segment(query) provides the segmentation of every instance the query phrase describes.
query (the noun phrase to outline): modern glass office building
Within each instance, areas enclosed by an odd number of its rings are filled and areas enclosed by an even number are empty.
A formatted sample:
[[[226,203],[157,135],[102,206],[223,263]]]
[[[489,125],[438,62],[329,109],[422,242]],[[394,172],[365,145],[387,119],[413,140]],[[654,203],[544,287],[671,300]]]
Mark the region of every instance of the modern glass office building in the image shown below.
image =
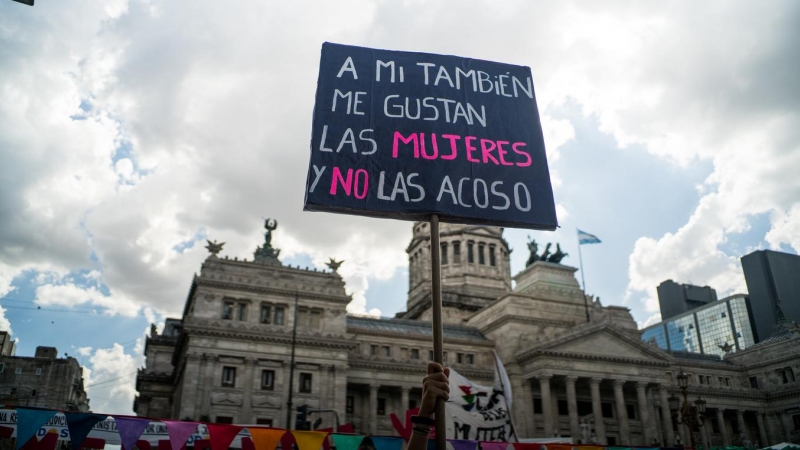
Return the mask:
[[[721,356],[725,354],[724,346],[730,345],[734,351],[742,350],[755,344],[751,323],[751,315],[749,311],[749,298],[742,294],[737,294],[681,314],[670,319],[648,327],[644,329],[641,336],[644,341],[654,340],[659,347],[666,350],[691,352]]]

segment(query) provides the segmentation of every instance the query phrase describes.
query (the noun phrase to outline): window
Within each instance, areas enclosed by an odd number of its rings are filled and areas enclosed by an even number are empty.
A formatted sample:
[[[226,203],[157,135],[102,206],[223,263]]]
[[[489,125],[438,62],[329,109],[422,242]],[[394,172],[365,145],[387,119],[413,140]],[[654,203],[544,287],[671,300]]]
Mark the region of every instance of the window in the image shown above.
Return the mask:
[[[443,352],[443,363],[449,362],[448,361],[448,354],[447,352]]]
[[[378,398],[377,405],[377,412],[376,410],[377,415],[381,416],[386,415],[386,399],[384,398]]]
[[[223,313],[222,318],[225,320],[231,320],[233,319],[234,307],[234,303],[232,302],[225,302],[223,308]]]
[[[542,408],[542,403],[541,398],[534,397],[533,402],[534,415],[535,414],[542,414],[543,409]]]
[[[15,374],[22,374],[22,368],[16,368],[15,370]]]
[[[706,376],[700,375],[699,377],[699,381],[701,385],[705,385],[706,383]]]
[[[387,357],[391,357],[391,347],[387,346],[383,346],[382,348],[383,352],[383,356]]]
[[[753,388],[758,389],[758,384],[757,377],[754,376],[749,378],[750,387]]]
[[[485,245],[482,243],[479,244],[478,255],[478,264],[481,265],[485,265]]]
[[[447,265],[448,263],[448,247],[447,243],[441,243],[441,264],[443,265]]]
[[[354,405],[355,401],[354,400],[354,396],[347,396],[346,399],[346,414],[354,414]]]
[[[371,345],[370,348],[370,355],[375,356],[377,356],[379,351],[379,346],[377,345]]]
[[[428,356],[429,361],[434,361],[434,354],[433,350],[429,350],[429,358]]]
[[[35,373],[35,375],[40,376],[42,373],[42,369],[40,368],[36,368]]]
[[[227,416],[217,416],[215,422],[219,424],[233,424],[233,417]]]
[[[4,363],[0,363],[0,372],[1,374],[4,370]]]
[[[285,311],[283,307],[277,307],[277,306],[273,309],[275,309],[274,322],[272,322],[276,325],[284,325],[284,313]]]
[[[490,246],[489,249],[489,262],[490,266],[496,266],[495,246]]]
[[[410,358],[413,359],[419,359],[419,349],[411,349],[410,352]]]
[[[37,390],[35,389],[34,388],[31,392],[31,397],[36,397],[37,395]]]
[[[415,399],[409,399],[408,404],[408,409],[413,409],[417,407],[417,400]],[[800,416],[794,416],[796,417],[800,417]]]
[[[467,354],[466,357],[466,363],[469,364],[474,364],[474,355],[472,354]]]
[[[300,384],[299,388],[301,393],[312,393],[312,373],[300,373]]]
[[[467,255],[468,263],[472,264],[473,262],[474,264],[474,242],[470,241],[469,241],[467,245]]]
[[[456,241],[457,242],[453,242],[453,263],[456,264],[460,264],[461,262],[461,255],[460,242]]]
[[[563,399],[558,399],[557,401],[558,415],[561,416],[567,416],[569,415],[568,406],[567,400]]]
[[[584,401],[578,400],[577,403],[577,409],[579,417],[582,417],[586,415],[591,414],[593,413],[593,409],[592,404],[590,401]]]
[[[221,385],[227,387],[233,387],[235,384],[236,372],[236,368],[232,367],[226,367],[223,367]]]
[[[256,420],[256,424],[259,425],[263,425],[271,427],[273,426],[273,419],[269,418],[257,418]]]
[[[626,404],[626,409],[628,418],[631,420],[638,420],[637,418],[636,409],[633,404]]]
[[[260,322],[263,324],[267,324],[271,323],[271,306],[269,305],[263,304],[261,305],[260,316]]]
[[[792,416],[792,417],[794,429],[796,431],[800,430],[800,414],[796,414]]]
[[[466,356],[462,353],[457,353],[457,363],[459,363],[459,364],[464,362],[464,356]]]
[[[274,390],[274,380],[275,372],[272,370],[263,370],[261,380],[261,390]]]
[[[237,320],[242,321],[246,321],[247,319],[247,304],[241,303],[238,304],[237,316]]]
[[[614,418],[613,408],[612,403],[608,402],[601,402],[601,406],[602,416],[605,418]]]

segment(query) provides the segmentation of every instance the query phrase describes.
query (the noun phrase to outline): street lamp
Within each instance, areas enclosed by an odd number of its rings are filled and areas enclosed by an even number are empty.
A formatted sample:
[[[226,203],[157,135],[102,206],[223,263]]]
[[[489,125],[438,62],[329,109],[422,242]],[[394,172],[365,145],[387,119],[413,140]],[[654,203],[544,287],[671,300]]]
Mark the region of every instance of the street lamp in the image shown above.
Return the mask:
[[[693,404],[689,404],[687,391],[688,387],[688,375],[682,370],[677,376],[678,384],[683,397],[683,404],[681,405],[680,398],[673,394],[668,399],[669,406],[673,417],[679,425],[686,425],[689,429],[689,438],[691,447],[696,448],[693,431],[695,426],[700,427],[704,426],[704,420],[707,402],[700,397]]]

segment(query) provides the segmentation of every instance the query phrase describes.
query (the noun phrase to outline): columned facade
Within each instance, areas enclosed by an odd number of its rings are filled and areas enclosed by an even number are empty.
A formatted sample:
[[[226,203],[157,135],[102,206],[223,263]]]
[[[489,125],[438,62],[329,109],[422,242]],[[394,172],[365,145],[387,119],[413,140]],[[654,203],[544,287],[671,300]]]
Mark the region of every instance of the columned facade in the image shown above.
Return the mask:
[[[495,351],[507,370],[514,394],[513,415],[519,438],[561,437],[574,443],[634,446],[689,444],[688,429],[675,423],[669,407],[669,397],[680,394],[675,378],[680,369],[690,373],[689,402],[702,396],[708,403],[705,425],[695,432],[695,439],[710,446],[740,445],[742,439],[759,442],[761,447],[783,441],[800,440],[794,425],[800,383],[791,380],[786,371],[800,365],[800,331],[720,357],[666,351],[644,341],[627,307],[601,305],[599,299],[587,298],[575,278],[575,267],[537,260],[515,275],[513,290],[508,254],[510,250],[499,228],[443,224],[442,243],[448,258],[442,261],[446,287],[444,339],[445,365],[478,385],[493,385]],[[333,261],[330,270],[302,269],[282,265],[268,238],[251,261],[219,257],[217,245],[194,278],[181,319],[169,319],[161,334],[154,330],[145,343],[146,364],[137,377],[136,413],[153,417],[219,422],[252,423],[293,428],[294,411],[287,411],[287,402],[317,410],[334,410],[359,433],[395,435],[391,414],[403,421],[406,410],[419,406],[421,383],[432,350],[429,299],[429,234],[424,223],[416,223],[409,248],[409,287],[408,310],[391,319],[349,315],[345,309],[351,299]],[[318,412],[309,417],[310,422],[322,419],[321,427],[333,426],[333,414]],[[297,329],[295,367],[289,365],[295,316]]]

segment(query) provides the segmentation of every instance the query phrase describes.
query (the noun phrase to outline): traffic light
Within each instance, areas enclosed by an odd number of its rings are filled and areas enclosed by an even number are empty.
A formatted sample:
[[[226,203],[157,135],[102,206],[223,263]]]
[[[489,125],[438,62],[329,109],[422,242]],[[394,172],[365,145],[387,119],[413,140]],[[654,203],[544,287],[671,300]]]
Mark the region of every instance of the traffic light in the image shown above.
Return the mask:
[[[309,407],[308,405],[297,406],[296,422],[295,427],[296,430],[311,430],[307,419]]]

